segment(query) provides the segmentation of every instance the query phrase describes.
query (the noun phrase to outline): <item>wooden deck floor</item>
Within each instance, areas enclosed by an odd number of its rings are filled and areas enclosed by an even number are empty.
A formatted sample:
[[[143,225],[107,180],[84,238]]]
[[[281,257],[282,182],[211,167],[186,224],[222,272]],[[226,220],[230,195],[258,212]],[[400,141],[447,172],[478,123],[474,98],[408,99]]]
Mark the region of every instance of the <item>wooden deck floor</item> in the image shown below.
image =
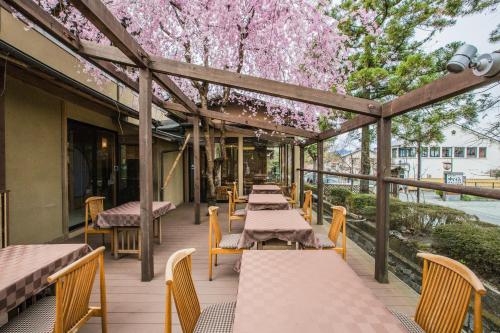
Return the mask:
[[[193,257],[193,276],[202,307],[214,303],[236,300],[238,284],[238,274],[232,269],[237,256],[219,256],[219,266],[214,269],[214,281],[208,281],[208,218],[202,215],[201,225],[193,225],[193,210],[191,205],[183,205],[168,214],[163,226],[163,241],[161,245],[156,244],[154,251],[155,279],[148,283],[140,282],[140,262],[130,255],[115,261],[107,252],[106,257],[106,276],[108,308],[108,328],[110,333],[118,332],[123,333],[136,332],[143,333],[163,332],[165,316],[165,299],[164,268],[169,255],[178,249],[193,247],[197,250]],[[353,242],[348,241],[348,263],[382,302],[390,308],[410,314],[414,312],[418,295],[391,273],[389,284],[379,284],[373,278],[374,260]],[[100,320],[93,319],[81,329],[81,333],[100,332]],[[221,205],[220,221],[227,233],[227,205]],[[177,317],[174,313],[173,318],[175,324],[173,332],[181,332]],[[101,237],[95,236],[90,245],[99,246]],[[315,232],[326,232],[326,226],[315,226]],[[97,286],[91,301],[98,302]],[[233,232],[238,232],[241,228],[236,221]],[[83,237],[76,237],[71,241],[82,241]],[[205,206],[201,209],[205,213]]]

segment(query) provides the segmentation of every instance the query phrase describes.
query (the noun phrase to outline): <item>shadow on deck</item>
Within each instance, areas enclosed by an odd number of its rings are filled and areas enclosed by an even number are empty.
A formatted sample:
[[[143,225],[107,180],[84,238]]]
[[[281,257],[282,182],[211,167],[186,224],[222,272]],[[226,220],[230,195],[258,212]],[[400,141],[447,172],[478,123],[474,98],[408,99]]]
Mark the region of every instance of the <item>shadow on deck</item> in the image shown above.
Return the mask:
[[[233,270],[233,266],[238,257],[229,255],[219,256],[219,264],[214,270],[214,281],[208,281],[208,217],[202,214],[200,226],[193,223],[193,206],[186,204],[167,214],[163,226],[163,244],[154,246],[154,258],[155,278],[150,282],[140,282],[140,263],[135,256],[126,256],[114,261],[109,252],[106,253],[105,262],[108,309],[108,329],[110,333],[118,332],[123,333],[135,332],[146,333],[163,332],[165,317],[165,294],[164,271],[167,260],[172,253],[181,248],[196,248],[197,252],[193,256],[193,277],[200,302],[203,307],[213,303],[236,301],[238,285],[238,274]],[[348,239],[347,252],[347,262],[381,301],[389,308],[414,315],[418,295],[390,272],[390,284],[380,284],[373,279],[374,260],[353,242]],[[100,332],[100,319],[93,319],[80,330],[81,333]],[[222,209],[219,218],[223,231],[227,233],[227,204],[221,204]],[[173,332],[182,332],[175,312],[172,317],[174,322]],[[91,246],[96,247],[100,245],[100,236],[91,237]],[[327,232],[328,226],[313,225],[315,232]],[[96,284],[91,301],[98,302],[98,284]],[[234,232],[241,232],[242,223],[234,222]],[[83,242],[83,235],[71,239],[70,242]],[[202,213],[206,212],[206,207],[202,205]]]

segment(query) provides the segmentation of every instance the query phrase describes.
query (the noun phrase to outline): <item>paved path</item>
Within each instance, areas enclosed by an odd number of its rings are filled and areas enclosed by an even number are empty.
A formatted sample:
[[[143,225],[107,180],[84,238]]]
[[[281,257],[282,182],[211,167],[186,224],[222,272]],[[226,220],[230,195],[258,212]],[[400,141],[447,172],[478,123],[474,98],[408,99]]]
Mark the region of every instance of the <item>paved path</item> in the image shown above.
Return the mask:
[[[500,225],[500,200],[456,201],[444,201],[433,191],[422,191],[421,196],[421,202],[426,203],[439,205],[461,210],[469,214],[478,216],[477,217],[482,221]],[[409,201],[416,202],[416,192],[413,191],[407,194],[400,193],[399,198],[404,201]]]

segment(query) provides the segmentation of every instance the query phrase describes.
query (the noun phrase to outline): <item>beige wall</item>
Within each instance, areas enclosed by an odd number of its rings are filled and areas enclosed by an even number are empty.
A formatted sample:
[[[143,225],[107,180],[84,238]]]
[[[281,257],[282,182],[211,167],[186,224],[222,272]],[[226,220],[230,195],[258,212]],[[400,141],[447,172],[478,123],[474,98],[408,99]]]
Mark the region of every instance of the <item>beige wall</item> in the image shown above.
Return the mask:
[[[33,87],[9,78],[7,82],[5,103],[6,143],[6,186],[11,191],[10,204],[10,244],[37,243],[46,242],[62,236],[62,168],[61,157],[62,145],[61,141],[62,105],[60,100]]]
[[[163,183],[172,167],[175,160],[178,154],[178,150],[179,146],[175,143],[170,143],[163,141],[157,140],[158,153],[156,162],[160,169],[162,160],[163,160],[163,179],[161,179],[161,172],[158,173],[156,182],[158,191],[163,185]],[[168,201],[178,205],[184,202],[184,194],[183,192],[184,188],[183,165],[183,157],[181,156],[178,162],[166,189],[163,192],[163,196],[161,200]],[[161,154],[162,151],[171,151],[174,150],[176,151]]]

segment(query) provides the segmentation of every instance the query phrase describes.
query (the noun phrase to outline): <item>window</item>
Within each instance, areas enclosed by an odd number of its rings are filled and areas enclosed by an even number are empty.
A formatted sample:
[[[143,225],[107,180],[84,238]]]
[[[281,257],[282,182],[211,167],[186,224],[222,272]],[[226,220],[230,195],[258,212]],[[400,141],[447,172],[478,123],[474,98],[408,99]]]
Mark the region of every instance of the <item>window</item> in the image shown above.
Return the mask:
[[[479,158],[486,158],[486,152],[487,148],[485,147],[479,147]]]
[[[442,147],[442,157],[452,157],[452,147]]]
[[[413,148],[409,148],[409,157],[416,157],[416,148],[412,147]]]
[[[461,158],[465,157],[465,148],[463,147],[455,147],[454,150],[454,157],[459,158]]]
[[[440,157],[440,147],[430,147],[430,157]]]
[[[470,158],[476,158],[477,156],[477,147],[467,147],[467,157]]]
[[[397,156],[398,149],[396,148],[392,148],[392,157],[394,158],[398,157]]]
[[[399,157],[408,157],[409,149],[407,148],[399,148]]]
[[[420,153],[421,157],[428,157],[428,147],[421,147],[420,150],[421,152]]]

